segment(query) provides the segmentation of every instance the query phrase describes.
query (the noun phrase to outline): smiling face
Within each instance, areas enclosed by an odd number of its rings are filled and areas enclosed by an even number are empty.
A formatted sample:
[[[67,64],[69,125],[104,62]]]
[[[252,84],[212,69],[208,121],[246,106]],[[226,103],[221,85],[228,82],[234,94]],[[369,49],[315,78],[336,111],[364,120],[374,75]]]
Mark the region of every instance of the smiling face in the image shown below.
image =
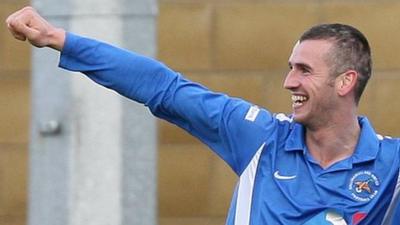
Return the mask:
[[[292,104],[294,120],[310,127],[315,126],[323,125],[329,122],[335,111],[338,100],[338,96],[335,89],[335,79],[330,75],[329,54],[333,43],[327,40],[306,40],[296,44],[289,59],[289,66],[290,70],[288,73],[284,83],[284,87],[292,92]]]

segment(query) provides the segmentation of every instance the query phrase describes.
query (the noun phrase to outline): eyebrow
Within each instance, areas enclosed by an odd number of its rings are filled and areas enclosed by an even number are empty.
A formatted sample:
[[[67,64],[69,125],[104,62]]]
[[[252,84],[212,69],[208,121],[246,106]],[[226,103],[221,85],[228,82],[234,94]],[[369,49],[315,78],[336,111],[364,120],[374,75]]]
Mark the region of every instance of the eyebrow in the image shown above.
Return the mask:
[[[296,63],[292,64],[291,62],[288,62],[289,67],[293,67],[304,68],[311,71],[314,69],[308,64],[304,63]]]

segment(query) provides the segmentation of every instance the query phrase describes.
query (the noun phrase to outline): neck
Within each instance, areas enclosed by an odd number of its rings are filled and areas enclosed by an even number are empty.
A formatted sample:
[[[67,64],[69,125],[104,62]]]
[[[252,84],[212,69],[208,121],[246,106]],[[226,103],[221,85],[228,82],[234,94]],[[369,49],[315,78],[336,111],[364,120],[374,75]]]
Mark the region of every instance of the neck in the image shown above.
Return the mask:
[[[310,153],[315,160],[317,160],[322,168],[326,168],[339,161],[349,157],[354,153],[358,140],[360,132],[360,128],[357,116],[355,115],[346,120],[342,119],[339,121],[334,121],[330,124],[326,124],[322,127],[318,128],[312,127],[314,128],[306,127],[306,143]]]

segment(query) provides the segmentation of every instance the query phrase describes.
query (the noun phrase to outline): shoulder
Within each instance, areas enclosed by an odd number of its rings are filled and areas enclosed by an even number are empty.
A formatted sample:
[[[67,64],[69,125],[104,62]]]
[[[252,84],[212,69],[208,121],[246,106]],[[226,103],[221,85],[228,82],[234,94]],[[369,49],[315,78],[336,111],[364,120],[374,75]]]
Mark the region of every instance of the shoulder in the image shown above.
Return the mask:
[[[229,111],[227,119],[228,119],[229,127],[241,126],[255,129],[266,130],[273,130],[279,127],[288,127],[288,129],[293,122],[291,117],[283,113],[272,113],[267,109],[239,99],[235,99],[237,100],[232,101],[230,105],[226,111]]]
[[[377,137],[381,146],[381,148],[388,149],[396,149],[398,152],[400,149],[400,138],[397,138],[389,136],[378,134],[376,134]]]
[[[383,136],[378,134],[377,136],[379,141],[380,149],[379,157],[385,162],[391,162],[389,163],[395,165],[397,164],[399,168],[400,166],[400,139],[398,138],[393,138],[389,136]]]

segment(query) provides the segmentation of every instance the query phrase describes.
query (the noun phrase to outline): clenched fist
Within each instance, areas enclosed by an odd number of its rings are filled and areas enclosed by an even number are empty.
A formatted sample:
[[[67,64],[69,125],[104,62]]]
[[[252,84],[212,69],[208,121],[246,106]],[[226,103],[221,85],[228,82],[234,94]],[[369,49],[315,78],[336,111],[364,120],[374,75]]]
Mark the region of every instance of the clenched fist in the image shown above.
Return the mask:
[[[56,27],[52,25],[42,17],[38,13],[34,8],[30,7],[26,7],[9,16],[6,21],[7,26],[9,30],[16,39],[23,41],[27,40],[33,45],[37,47],[50,47],[59,51],[63,48],[65,40],[65,30]]]

